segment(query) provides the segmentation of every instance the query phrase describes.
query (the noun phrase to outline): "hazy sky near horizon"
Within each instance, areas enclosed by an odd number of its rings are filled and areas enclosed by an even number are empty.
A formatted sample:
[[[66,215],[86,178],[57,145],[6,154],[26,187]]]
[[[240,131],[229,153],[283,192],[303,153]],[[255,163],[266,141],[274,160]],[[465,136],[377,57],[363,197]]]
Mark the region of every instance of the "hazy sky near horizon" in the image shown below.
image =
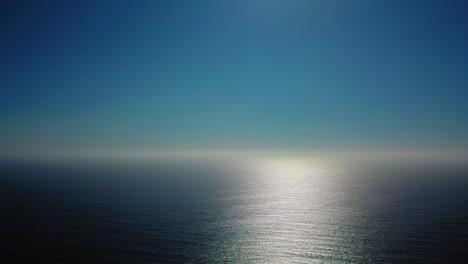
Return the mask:
[[[366,148],[431,147],[468,148],[468,1],[418,0],[407,1],[341,0],[249,0],[227,1],[216,0],[118,1],[107,0],[45,1],[5,0],[0,2],[1,39],[0,44],[0,150],[27,149],[84,148],[98,149],[115,148],[248,148],[252,149],[267,148]]]

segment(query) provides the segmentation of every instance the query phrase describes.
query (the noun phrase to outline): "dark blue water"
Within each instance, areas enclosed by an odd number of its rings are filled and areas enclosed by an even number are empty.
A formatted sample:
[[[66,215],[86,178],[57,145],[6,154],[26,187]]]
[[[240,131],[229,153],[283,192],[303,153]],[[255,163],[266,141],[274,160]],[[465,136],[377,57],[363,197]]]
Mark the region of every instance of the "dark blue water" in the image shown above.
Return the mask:
[[[2,162],[0,168],[1,238],[1,258],[11,263],[468,263],[468,165],[386,164],[320,168],[312,164],[274,161],[256,166],[251,164],[228,166],[203,162],[153,162],[147,163],[94,163]]]

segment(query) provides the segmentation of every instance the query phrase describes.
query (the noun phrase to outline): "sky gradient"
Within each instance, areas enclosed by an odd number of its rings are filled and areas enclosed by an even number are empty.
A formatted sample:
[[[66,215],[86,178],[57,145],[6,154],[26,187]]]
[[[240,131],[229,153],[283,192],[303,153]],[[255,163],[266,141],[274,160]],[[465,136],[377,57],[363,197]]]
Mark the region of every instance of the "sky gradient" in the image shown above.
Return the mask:
[[[104,1],[45,1],[5,0],[0,2],[1,39],[0,46],[0,150],[4,152],[25,149],[41,150],[56,149],[273,149],[424,148],[468,149],[468,1],[382,1],[308,0],[170,1]]]

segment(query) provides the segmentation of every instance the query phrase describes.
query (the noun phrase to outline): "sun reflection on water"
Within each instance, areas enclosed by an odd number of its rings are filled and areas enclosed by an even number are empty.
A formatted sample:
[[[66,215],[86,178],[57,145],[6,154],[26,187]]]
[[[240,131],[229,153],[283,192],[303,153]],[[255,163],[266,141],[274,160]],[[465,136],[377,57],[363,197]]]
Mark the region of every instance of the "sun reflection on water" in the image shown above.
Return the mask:
[[[279,263],[309,260],[323,260],[334,254],[333,250],[337,248],[335,244],[336,235],[330,233],[336,231],[341,219],[339,211],[333,209],[330,205],[336,199],[337,181],[329,180],[333,175],[333,170],[324,166],[320,163],[309,160],[276,158],[260,160],[254,164],[243,180],[241,194],[243,215],[240,220],[241,226],[238,236],[232,245],[234,251],[256,252],[255,263]]]

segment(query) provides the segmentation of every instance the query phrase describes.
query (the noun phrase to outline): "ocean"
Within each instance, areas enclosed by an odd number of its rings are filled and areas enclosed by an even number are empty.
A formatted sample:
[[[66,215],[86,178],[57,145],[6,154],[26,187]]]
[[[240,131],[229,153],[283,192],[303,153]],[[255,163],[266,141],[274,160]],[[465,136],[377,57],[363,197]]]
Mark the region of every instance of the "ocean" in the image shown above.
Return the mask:
[[[342,166],[289,159],[273,159],[255,162],[222,162],[193,160],[165,161],[99,162],[2,161],[0,165],[1,245],[1,258],[8,263],[468,263],[468,164],[455,164],[392,162],[343,164]]]

